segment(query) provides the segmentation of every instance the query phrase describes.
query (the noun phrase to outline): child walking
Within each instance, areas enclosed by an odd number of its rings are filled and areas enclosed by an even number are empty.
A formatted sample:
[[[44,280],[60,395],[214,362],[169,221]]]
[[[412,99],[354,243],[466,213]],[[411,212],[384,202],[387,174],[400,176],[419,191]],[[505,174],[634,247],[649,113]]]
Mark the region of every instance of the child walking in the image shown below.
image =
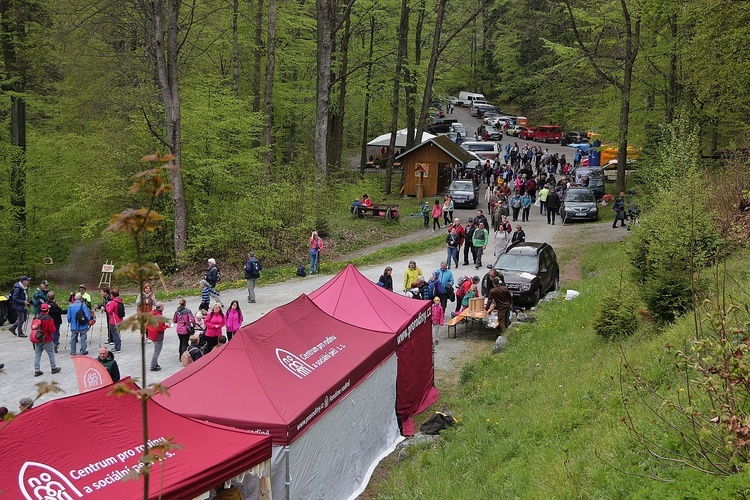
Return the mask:
[[[433,225],[433,231],[436,231],[436,225],[438,230],[441,228],[440,223],[440,219],[442,215],[442,208],[440,204],[439,200],[435,199],[432,211]]]
[[[231,303],[225,317],[226,325],[227,340],[231,340],[233,336],[242,325],[244,318],[239,306],[239,302],[235,300],[231,302]]]
[[[440,301],[440,297],[435,297],[431,308],[432,324],[432,329],[433,345],[439,344],[438,336],[440,327],[444,325],[444,311]]]

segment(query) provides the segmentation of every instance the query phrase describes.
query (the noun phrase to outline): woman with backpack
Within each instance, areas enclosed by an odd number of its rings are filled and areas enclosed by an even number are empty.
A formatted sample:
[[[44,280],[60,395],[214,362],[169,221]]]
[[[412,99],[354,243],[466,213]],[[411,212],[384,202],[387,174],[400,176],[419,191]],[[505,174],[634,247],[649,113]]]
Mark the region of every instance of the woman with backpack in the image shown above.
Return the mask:
[[[125,314],[125,307],[117,289],[110,290],[111,300],[106,304],[105,309],[108,319],[108,323],[109,335],[111,336],[114,347],[113,352],[117,353],[121,352],[121,337],[119,333],[119,324],[123,321]]]
[[[190,336],[195,333],[196,319],[190,309],[186,307],[186,299],[180,298],[178,307],[173,316],[173,322],[176,327],[176,331],[179,341],[179,359],[182,359],[183,353],[187,350],[189,342]]]
[[[239,329],[242,325],[244,318],[238,302],[239,301],[235,300],[231,302],[225,317],[226,324],[227,340],[231,340],[233,336]]]

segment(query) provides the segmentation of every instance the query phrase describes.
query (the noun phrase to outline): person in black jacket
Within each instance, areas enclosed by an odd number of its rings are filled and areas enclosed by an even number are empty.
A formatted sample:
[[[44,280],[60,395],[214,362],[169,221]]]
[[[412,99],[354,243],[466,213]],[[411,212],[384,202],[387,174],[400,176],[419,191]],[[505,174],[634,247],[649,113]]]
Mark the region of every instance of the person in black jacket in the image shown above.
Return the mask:
[[[67,313],[67,309],[63,310],[56,302],[56,295],[54,291],[50,291],[47,296],[48,298],[48,303],[50,307],[49,314],[52,318],[55,325],[55,333],[53,334],[54,352],[58,352],[60,336],[60,330],[62,323],[62,315]]]
[[[550,185],[550,190],[547,196],[546,202],[547,210],[547,223],[554,225],[556,216],[560,206],[560,198],[559,194],[555,191],[554,185]]]
[[[114,354],[108,350],[107,346],[103,346],[99,348],[98,361],[104,366],[111,377],[113,382],[119,381],[121,377],[118,365],[114,358]]]
[[[473,218],[469,218],[467,224],[465,228],[464,249],[464,254],[463,265],[469,265],[468,258],[470,252],[472,254],[473,262],[471,263],[476,264],[476,252],[473,246],[472,240],[474,232],[476,228]]]
[[[382,287],[390,291],[394,291],[393,290],[392,267],[388,266],[385,269],[378,282],[382,285]]]
[[[518,242],[525,242],[526,240],[525,232],[523,230],[521,225],[516,225],[516,231],[513,233],[512,238],[512,244],[514,244]]]

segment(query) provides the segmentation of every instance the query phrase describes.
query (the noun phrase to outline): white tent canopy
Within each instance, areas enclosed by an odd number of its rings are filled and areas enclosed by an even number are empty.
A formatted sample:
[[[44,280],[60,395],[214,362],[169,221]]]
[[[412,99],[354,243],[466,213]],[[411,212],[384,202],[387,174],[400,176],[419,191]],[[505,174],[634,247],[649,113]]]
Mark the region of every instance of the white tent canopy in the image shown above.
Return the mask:
[[[374,139],[366,144],[369,146],[385,147],[389,146],[391,135],[389,132],[388,134],[384,134]],[[397,131],[395,145],[395,147],[399,147],[403,148],[406,147],[407,137],[407,129],[402,129]],[[418,142],[420,144],[436,136],[423,131],[422,140]]]

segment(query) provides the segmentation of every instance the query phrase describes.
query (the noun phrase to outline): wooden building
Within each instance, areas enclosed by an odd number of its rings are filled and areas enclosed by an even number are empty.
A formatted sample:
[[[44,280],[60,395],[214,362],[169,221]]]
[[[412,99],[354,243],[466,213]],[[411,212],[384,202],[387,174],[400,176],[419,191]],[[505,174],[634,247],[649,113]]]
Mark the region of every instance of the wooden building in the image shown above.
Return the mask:
[[[403,167],[405,174],[405,182],[402,190],[403,194],[415,196],[419,198],[430,197],[446,191],[452,179],[452,173],[474,158],[447,136],[442,135],[430,139],[399,155],[396,159]]]

